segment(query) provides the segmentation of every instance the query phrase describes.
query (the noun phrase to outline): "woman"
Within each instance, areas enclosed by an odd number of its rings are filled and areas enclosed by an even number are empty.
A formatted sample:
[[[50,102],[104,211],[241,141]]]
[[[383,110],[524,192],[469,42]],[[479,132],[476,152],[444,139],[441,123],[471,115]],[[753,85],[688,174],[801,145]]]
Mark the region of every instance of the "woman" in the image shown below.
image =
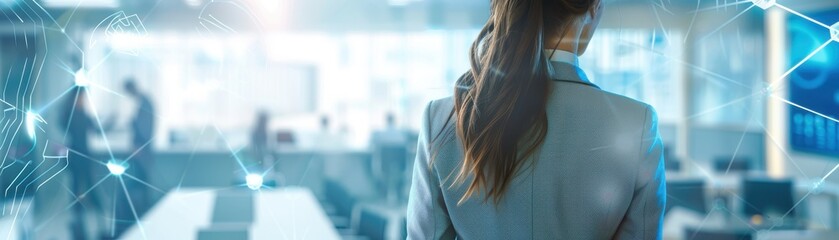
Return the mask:
[[[432,101],[425,110],[408,209],[408,239],[597,239],[659,239],[665,196],[662,144],[658,134],[656,113],[649,105],[603,91],[589,81],[577,64],[577,56],[584,53],[603,12],[603,4],[598,0],[492,0],[490,18],[473,45],[471,53],[471,70],[458,80],[453,97]]]

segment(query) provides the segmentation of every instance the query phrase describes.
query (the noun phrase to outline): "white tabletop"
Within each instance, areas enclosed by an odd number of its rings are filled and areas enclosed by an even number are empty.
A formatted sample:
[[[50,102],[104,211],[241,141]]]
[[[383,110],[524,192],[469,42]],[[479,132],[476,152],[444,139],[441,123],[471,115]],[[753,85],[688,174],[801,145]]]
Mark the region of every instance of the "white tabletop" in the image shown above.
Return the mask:
[[[254,196],[254,222],[249,231],[250,239],[336,239],[340,238],[327,216],[310,190],[303,188],[283,188],[276,190],[264,190],[257,192]],[[183,189],[168,194],[141,220],[141,224],[134,225],[123,235],[125,239],[197,239],[198,231],[211,225],[212,210],[217,191],[209,189]]]

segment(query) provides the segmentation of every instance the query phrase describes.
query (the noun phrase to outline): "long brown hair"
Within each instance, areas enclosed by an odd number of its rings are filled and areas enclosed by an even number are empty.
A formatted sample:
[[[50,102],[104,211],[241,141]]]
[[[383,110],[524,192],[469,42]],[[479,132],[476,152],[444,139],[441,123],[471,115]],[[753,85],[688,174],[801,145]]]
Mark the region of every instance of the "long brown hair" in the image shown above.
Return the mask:
[[[522,169],[525,161],[537,151],[546,137],[548,126],[546,107],[551,85],[548,57],[544,52],[545,47],[557,48],[555,46],[545,46],[546,37],[564,35],[564,31],[575,17],[583,14],[592,7],[597,0],[491,0],[491,16],[473,43],[470,54],[471,70],[458,79],[454,94],[455,131],[464,149],[464,157],[461,167],[453,184],[465,184],[471,175],[467,190],[459,202],[463,202],[482,189],[486,191],[485,202],[491,198],[498,203],[518,171]]]

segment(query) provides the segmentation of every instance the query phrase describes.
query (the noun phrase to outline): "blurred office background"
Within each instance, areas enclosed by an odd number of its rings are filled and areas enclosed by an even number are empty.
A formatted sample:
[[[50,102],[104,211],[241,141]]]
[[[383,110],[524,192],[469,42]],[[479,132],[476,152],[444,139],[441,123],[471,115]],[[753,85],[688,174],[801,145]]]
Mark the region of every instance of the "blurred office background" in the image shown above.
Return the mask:
[[[455,80],[469,68],[467,53],[474,38],[488,17],[489,0],[49,0],[0,0],[0,82],[3,102],[0,185],[3,199],[0,234],[7,239],[404,239],[406,203],[422,110],[428,101],[450,95]],[[839,35],[832,41],[830,26],[839,33],[839,2],[816,0],[743,1],[739,0],[608,0],[602,23],[581,64],[591,79],[603,89],[650,103],[657,109],[666,150],[668,200],[664,226],[665,239],[839,239],[839,145],[839,64]],[[89,117],[89,131],[74,137],[68,119],[78,122],[69,112]],[[90,151],[74,151],[68,138],[84,138]],[[134,81],[137,95],[125,84]]]

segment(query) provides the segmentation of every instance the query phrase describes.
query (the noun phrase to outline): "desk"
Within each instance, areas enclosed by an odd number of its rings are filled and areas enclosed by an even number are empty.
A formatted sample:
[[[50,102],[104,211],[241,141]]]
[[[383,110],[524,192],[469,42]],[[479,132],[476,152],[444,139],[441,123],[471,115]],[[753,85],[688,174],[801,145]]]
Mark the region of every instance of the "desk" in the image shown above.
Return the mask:
[[[303,188],[284,188],[276,190],[264,190],[254,194],[254,221],[249,230],[251,239],[339,239],[339,235],[310,190]],[[217,192],[211,189],[183,189],[168,194],[141,220],[142,232],[139,225],[132,226],[124,235],[124,239],[196,239],[199,231],[211,225],[212,211]]]
[[[806,230],[796,231],[791,230],[789,231],[766,231],[758,232],[755,239],[760,240],[785,240],[789,239],[802,240],[832,240],[839,239],[839,232],[825,231]]]

